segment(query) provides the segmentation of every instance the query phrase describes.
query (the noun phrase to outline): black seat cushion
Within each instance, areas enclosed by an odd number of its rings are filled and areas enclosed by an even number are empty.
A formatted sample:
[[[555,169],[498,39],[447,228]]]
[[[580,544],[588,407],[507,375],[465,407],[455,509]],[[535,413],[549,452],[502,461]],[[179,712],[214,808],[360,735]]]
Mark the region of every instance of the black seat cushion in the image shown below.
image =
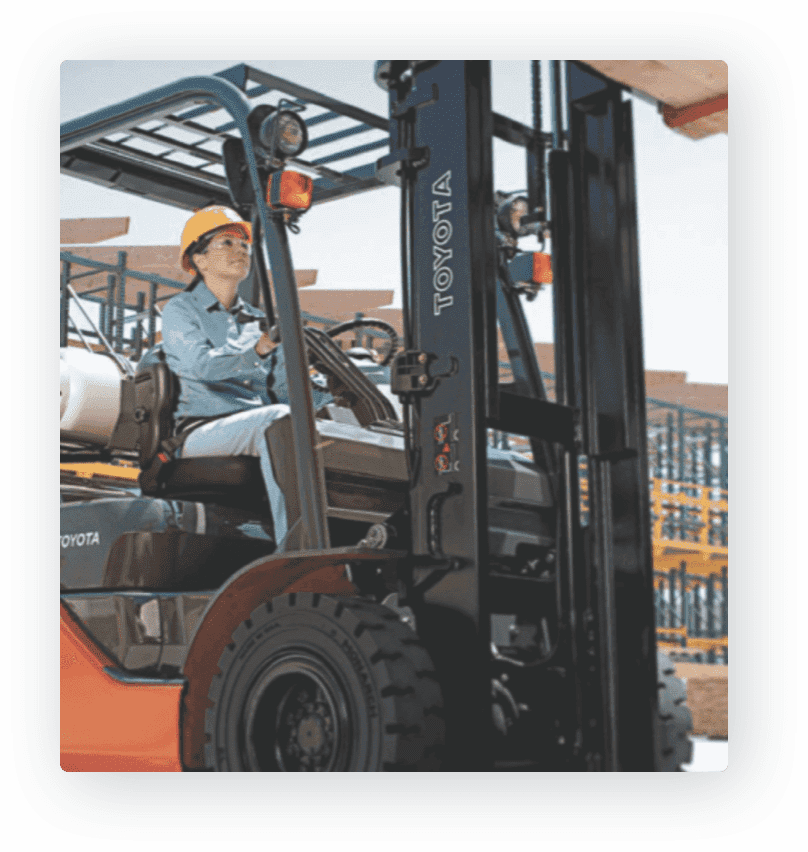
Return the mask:
[[[162,358],[155,361],[145,359],[149,362],[138,369],[135,379],[135,418],[140,424],[139,450],[141,470],[139,484],[144,495],[216,503],[220,505],[250,510],[265,515],[270,513],[258,457],[241,456],[237,457],[225,456],[170,459],[171,451],[163,445],[173,435],[173,418],[179,391],[179,382]]]
[[[160,464],[156,471],[153,466],[140,474],[140,483],[143,493],[155,496],[198,501],[211,501],[224,505],[259,510],[262,514],[268,512],[268,503],[258,457],[243,456],[235,457],[220,456],[176,459]]]

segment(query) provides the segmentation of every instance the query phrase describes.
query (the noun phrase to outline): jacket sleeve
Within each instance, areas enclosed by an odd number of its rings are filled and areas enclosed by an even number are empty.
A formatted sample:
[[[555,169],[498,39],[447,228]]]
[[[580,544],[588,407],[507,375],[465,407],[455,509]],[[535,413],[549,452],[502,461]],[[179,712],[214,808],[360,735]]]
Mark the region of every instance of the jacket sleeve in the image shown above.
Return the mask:
[[[204,381],[219,381],[254,373],[255,369],[265,363],[256,352],[254,347],[261,335],[257,322],[241,326],[240,336],[228,338],[224,345],[215,349],[194,313],[176,299],[172,299],[163,310],[162,317],[163,346],[173,370],[180,375]]]

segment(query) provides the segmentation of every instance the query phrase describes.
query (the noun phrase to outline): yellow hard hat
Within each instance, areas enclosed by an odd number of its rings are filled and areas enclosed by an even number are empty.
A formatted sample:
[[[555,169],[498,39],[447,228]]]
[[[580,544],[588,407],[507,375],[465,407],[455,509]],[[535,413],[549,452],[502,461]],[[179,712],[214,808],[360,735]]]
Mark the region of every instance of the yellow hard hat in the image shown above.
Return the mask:
[[[182,232],[180,252],[182,269],[192,274],[195,270],[191,263],[190,256],[193,252],[189,251],[201,238],[213,232],[226,227],[239,227],[243,232],[244,238],[251,242],[251,225],[242,219],[237,212],[227,207],[219,205],[214,205],[199,210],[188,220]]]

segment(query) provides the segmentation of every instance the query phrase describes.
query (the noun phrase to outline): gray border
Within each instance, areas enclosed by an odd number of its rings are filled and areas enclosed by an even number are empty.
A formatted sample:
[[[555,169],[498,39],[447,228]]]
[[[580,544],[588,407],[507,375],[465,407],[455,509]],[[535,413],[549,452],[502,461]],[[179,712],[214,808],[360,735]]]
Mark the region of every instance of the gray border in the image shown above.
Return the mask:
[[[465,13],[410,14],[384,13],[280,13],[136,13],[83,17],[51,28],[29,50],[18,75],[14,113],[12,190],[16,208],[26,214],[13,222],[13,274],[12,303],[15,380],[12,399],[12,492],[26,497],[12,506],[12,571],[14,664],[12,721],[18,778],[29,803],[44,820],[69,832],[92,837],[155,839],[510,839],[684,839],[738,833],[764,820],[780,802],[791,772],[796,724],[796,482],[786,478],[785,459],[795,459],[795,408],[796,298],[796,154],[793,97],[788,69],[777,47],[762,31],[735,19],[707,15],[660,13]],[[303,32],[308,52],[322,58],[407,54],[417,45],[439,46],[444,57],[568,56],[608,43],[608,55],[630,58],[652,55],[723,58],[730,64],[734,102],[730,156],[730,355],[738,386],[730,405],[733,424],[733,659],[758,677],[752,690],[734,676],[731,689],[733,748],[727,773],[667,776],[519,775],[386,776],[383,782],[360,774],[334,780],[210,775],[64,774],[58,768],[57,634],[50,569],[57,555],[40,544],[58,511],[51,479],[56,461],[48,419],[54,392],[58,318],[44,294],[53,261],[39,247],[57,244],[52,137],[57,132],[59,63],[66,59],[235,58],[249,54],[294,58]],[[757,632],[747,629],[754,612]]]

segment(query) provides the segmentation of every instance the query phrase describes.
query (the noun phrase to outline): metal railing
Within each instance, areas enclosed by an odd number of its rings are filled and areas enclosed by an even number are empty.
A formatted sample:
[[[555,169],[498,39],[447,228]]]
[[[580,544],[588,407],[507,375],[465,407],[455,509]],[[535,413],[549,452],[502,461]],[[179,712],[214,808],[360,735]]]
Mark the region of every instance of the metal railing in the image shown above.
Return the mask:
[[[728,494],[726,489],[705,485],[697,485],[656,478],[652,480],[651,499],[655,539],[696,543],[704,548],[726,548],[728,544]]]
[[[728,663],[728,570],[726,565],[706,576],[688,573],[686,563],[682,562],[679,568],[673,568],[666,572],[655,571],[655,603],[657,636],[678,658],[710,663]]]
[[[160,305],[184,287],[183,283],[154,274],[137,271],[127,267],[127,253],[119,250],[117,265],[79,256],[63,250],[60,254],[61,270],[60,347],[67,346],[70,338],[70,303],[75,298],[99,305],[98,330],[91,328],[84,331],[85,336],[98,339],[98,331],[106,337],[116,353],[138,360],[145,349],[155,345]],[[142,291],[138,291],[136,303],[126,303],[126,284],[129,279],[149,283],[148,295]],[[76,294],[73,286],[76,281],[106,273],[106,281]],[[170,288],[169,293],[158,296],[159,286]]]
[[[684,482],[727,489],[728,483],[728,418],[656,399],[649,399],[647,407],[649,454],[650,469],[655,477],[679,483]]]
[[[114,264],[79,256],[67,251],[60,251],[61,272],[60,347],[68,346],[68,340],[88,338],[101,344],[105,336],[115,353],[138,361],[143,353],[157,343],[157,322],[161,314],[161,305],[186,287],[186,283],[155,274],[137,271],[127,266],[127,252],[122,250],[118,252],[118,262]],[[99,319],[97,326],[80,329],[75,322],[71,323],[70,304],[76,299],[99,305]],[[129,279],[147,282],[149,286],[148,293],[139,291],[136,303],[126,302],[126,284]],[[303,311],[301,315],[305,323],[332,327],[343,321],[316,315]],[[77,281],[106,273],[106,282],[77,293],[73,285]],[[367,327],[356,334],[361,337],[385,337],[384,333]],[[159,287],[170,289],[168,293],[158,294]]]

